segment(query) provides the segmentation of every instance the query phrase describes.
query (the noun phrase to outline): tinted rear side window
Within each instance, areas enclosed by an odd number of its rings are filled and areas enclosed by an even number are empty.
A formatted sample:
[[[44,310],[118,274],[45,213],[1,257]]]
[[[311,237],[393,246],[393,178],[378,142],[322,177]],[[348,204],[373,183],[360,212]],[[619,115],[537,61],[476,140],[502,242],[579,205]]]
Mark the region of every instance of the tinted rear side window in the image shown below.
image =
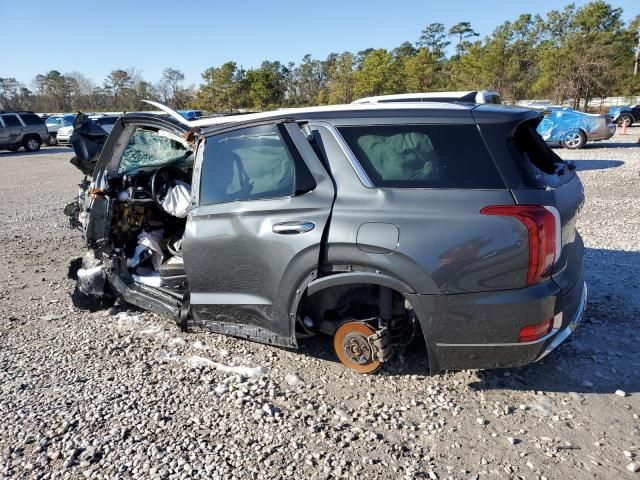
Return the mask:
[[[16,115],[10,114],[12,115],[6,115],[2,116],[3,121],[5,126],[8,127],[22,126]]]
[[[387,126],[372,126],[342,127],[338,129],[376,187],[417,188],[450,188],[495,189],[504,188],[504,184],[486,148],[480,133],[475,125],[389,125]]]
[[[26,125],[35,125],[44,124],[44,122],[38,115],[32,114],[22,114],[20,115],[23,121]]]

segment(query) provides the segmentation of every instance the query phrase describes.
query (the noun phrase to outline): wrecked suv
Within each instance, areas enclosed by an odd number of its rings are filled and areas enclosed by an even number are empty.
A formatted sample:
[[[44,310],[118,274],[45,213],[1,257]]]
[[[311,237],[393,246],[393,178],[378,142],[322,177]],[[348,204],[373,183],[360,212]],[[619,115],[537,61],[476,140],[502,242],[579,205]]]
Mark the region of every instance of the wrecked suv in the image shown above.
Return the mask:
[[[299,339],[322,334],[332,336],[336,355],[343,364],[356,372],[371,373],[396,356],[418,335],[424,338],[431,373],[454,369],[518,366],[537,361],[559,345],[579,323],[587,299],[583,274],[583,243],[576,229],[576,218],[585,196],[574,166],[557,157],[535,131],[542,117],[530,110],[497,106],[427,103],[317,107],[189,121],[163,106],[169,114],[129,113],[119,118],[108,138],[82,125],[74,131],[75,165],[93,177],[82,182],[79,197],[66,208],[72,224],[83,230],[89,250],[78,273],[76,299],[93,308],[110,305],[116,298],[173,319],[185,330],[196,325],[215,332],[285,347],[296,347]]]

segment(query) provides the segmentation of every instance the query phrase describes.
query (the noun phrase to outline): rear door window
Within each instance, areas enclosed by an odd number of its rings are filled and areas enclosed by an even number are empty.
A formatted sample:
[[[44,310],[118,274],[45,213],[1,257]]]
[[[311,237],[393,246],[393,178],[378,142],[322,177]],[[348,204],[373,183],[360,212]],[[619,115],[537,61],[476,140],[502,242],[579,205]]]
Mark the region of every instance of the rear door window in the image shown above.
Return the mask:
[[[32,114],[22,114],[20,115],[23,121],[26,125],[40,125],[44,123],[44,122],[38,115],[34,114],[30,113]]]
[[[7,115],[3,115],[2,118],[4,123],[6,127],[14,127],[16,126],[21,127],[22,125],[19,120],[17,116],[14,114],[11,114]]]
[[[503,182],[478,130],[475,125],[369,125],[371,126],[339,127],[339,131],[359,161],[375,187],[407,188],[451,188],[496,189],[505,188]]]

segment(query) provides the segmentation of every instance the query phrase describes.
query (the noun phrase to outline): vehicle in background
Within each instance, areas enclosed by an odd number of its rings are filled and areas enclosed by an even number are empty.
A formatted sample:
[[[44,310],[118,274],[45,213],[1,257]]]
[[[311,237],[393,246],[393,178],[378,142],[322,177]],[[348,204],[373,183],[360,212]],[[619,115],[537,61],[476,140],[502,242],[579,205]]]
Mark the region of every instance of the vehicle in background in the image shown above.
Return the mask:
[[[296,347],[300,338],[331,335],[336,356],[348,369],[369,374],[400,354],[416,336],[424,336],[431,373],[455,369],[507,367],[527,364],[543,358],[569,336],[581,320],[586,300],[583,266],[584,246],[575,224],[585,195],[574,165],[564,162],[535,132],[541,115],[527,108],[430,102],[426,103],[344,105],[292,109],[189,121],[168,107],[166,116],[137,111],[120,116],[107,140],[87,121],[74,132],[75,165],[93,177],[82,183],[77,198],[65,207],[71,225],[82,230],[88,249],[78,272],[74,303],[85,308],[106,308],[117,298],[175,320],[184,330],[191,326],[283,347]]]
[[[637,122],[640,122],[640,104],[633,106],[620,106],[610,107],[608,112],[610,116],[619,128],[624,126],[628,127],[632,125]]]
[[[0,149],[15,151],[22,147],[29,152],[34,152],[39,150],[42,144],[48,140],[48,131],[44,121],[37,115],[33,112],[27,111],[10,112],[6,111],[0,111]]]
[[[356,100],[352,103],[356,104],[371,103],[387,103],[410,102],[453,102],[479,104],[501,104],[502,102],[499,93],[492,91],[462,91],[440,92],[397,94],[367,97]]]
[[[181,115],[187,120],[195,120],[203,116],[203,112],[200,110],[177,110],[177,112]]]
[[[561,108],[552,107],[537,127],[538,132],[545,142],[552,144],[558,144],[568,149],[580,149],[589,141],[607,140],[615,134],[616,127],[609,115],[603,114],[589,114],[565,107]]]
[[[51,146],[57,145],[57,135],[60,128],[72,126],[76,116],[75,114],[64,114],[62,115],[52,115],[47,118],[45,122],[49,134],[47,144]]]
[[[118,115],[102,114],[96,114],[92,115],[84,116],[93,122],[108,134],[110,133],[116,121],[119,117]],[[59,145],[67,146],[71,146],[71,135],[73,134],[75,121],[70,125],[62,127],[58,130],[57,137],[57,141]]]

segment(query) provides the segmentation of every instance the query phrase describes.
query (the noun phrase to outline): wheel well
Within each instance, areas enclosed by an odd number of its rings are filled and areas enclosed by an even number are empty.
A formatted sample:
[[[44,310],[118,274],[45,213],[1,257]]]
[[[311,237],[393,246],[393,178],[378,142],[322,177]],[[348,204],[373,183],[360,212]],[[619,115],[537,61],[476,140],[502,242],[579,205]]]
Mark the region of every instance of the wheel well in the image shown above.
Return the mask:
[[[307,326],[312,324],[315,328],[324,333],[332,334],[344,320],[357,319],[362,320],[380,316],[381,312],[381,289],[391,290],[391,316],[407,315],[412,309],[411,305],[402,293],[394,289],[370,283],[354,283],[354,284],[330,286],[303,298],[299,305],[298,318],[306,321]]]
[[[37,140],[41,142],[41,139],[39,135],[34,133],[28,133],[30,134],[25,134],[23,138],[22,143],[24,143],[30,139],[32,138]]]

